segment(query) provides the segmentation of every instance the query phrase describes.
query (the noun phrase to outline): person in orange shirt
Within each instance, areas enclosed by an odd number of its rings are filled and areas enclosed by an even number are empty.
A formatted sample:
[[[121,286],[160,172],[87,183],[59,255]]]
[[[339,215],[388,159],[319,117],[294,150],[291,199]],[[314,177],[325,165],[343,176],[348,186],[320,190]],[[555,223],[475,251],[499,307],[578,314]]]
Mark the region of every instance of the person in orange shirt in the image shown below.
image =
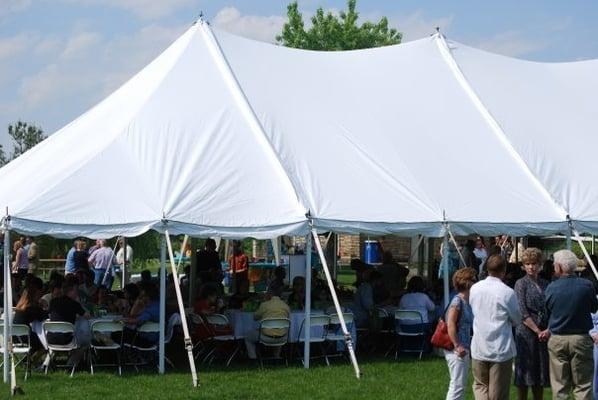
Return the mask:
[[[236,289],[240,283],[244,281],[248,281],[248,257],[244,254],[241,241],[233,241],[233,252],[232,256],[228,260],[233,281],[233,293],[236,292]]]

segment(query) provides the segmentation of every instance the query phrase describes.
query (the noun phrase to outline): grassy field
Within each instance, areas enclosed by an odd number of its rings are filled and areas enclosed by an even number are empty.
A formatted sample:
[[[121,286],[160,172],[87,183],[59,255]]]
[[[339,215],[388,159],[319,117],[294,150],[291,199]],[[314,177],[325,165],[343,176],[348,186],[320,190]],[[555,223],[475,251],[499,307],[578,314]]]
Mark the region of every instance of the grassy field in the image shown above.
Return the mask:
[[[330,367],[317,365],[308,372],[297,365],[289,367],[279,366],[268,366],[263,370],[251,365],[240,365],[226,369],[215,367],[207,370],[199,366],[201,388],[192,388],[189,373],[184,371],[170,372],[163,376],[148,372],[139,374],[129,372],[120,377],[110,372],[97,373],[93,376],[86,372],[78,372],[72,379],[64,372],[55,372],[46,376],[36,372],[26,383],[19,374],[20,384],[25,393],[22,399],[47,399],[56,400],[80,398],[91,399],[190,399],[194,398],[209,399],[254,399],[258,400],[279,399],[443,399],[448,385],[448,372],[444,359],[431,357],[420,361],[409,358],[398,360],[376,360],[362,361],[363,376],[359,381],[354,377],[352,368],[341,361]],[[0,399],[8,398],[9,388],[5,385],[0,385]],[[473,399],[471,385],[469,385],[466,399]],[[546,398],[550,398],[547,390]],[[513,399],[515,394],[512,386]]]

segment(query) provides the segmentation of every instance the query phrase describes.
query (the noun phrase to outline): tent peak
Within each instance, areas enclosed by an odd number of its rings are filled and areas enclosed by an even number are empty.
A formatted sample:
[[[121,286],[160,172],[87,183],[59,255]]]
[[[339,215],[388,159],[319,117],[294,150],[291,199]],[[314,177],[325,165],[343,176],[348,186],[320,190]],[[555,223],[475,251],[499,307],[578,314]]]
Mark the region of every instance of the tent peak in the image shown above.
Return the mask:
[[[209,25],[209,21],[206,19],[205,19],[203,11],[200,11],[199,15],[197,17],[193,23],[192,25],[194,26],[195,25],[200,24],[200,25],[205,23],[205,24]]]

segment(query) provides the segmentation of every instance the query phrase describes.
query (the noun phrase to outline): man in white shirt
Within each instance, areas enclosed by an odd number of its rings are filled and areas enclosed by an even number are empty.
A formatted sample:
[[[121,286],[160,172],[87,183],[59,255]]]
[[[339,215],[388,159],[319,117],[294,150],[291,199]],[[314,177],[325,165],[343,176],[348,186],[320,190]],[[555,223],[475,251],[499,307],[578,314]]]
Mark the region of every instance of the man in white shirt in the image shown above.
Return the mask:
[[[472,286],[469,300],[474,316],[471,349],[472,367],[474,379],[473,389],[476,400],[486,400],[493,399],[500,400],[509,398],[509,391],[512,372],[512,361],[516,354],[516,349],[511,327],[520,323],[522,318],[514,291],[502,282],[506,269],[505,259],[499,255],[491,255],[486,262],[488,277]]]
[[[127,265],[125,269],[125,247],[124,245],[125,241],[122,237],[118,239],[119,251],[118,249],[116,256],[116,263],[120,268],[122,275],[122,279],[123,285],[128,283],[128,277],[129,273],[127,272],[131,269],[131,265],[133,258],[133,249],[127,242],[126,247],[126,263]]]

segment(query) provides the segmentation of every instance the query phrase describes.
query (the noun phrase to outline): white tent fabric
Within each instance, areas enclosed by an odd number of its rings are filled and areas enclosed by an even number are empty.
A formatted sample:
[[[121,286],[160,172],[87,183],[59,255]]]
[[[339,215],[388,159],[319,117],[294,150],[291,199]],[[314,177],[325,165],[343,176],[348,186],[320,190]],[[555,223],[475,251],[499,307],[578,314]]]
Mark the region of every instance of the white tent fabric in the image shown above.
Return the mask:
[[[139,234],[149,229],[202,236],[269,238],[284,234],[307,234],[310,222],[321,231],[443,235],[446,222],[454,233],[549,234],[568,230],[569,216],[580,231],[598,230],[598,189],[590,184],[595,162],[589,153],[597,147],[598,116],[591,97],[598,89],[597,61],[562,64],[531,63],[490,54],[455,43],[448,45],[440,35],[396,46],[356,51],[323,53],[286,48],[249,40],[212,29],[200,20],[159,57],[107,99],[0,171],[0,206],[8,207],[11,229],[62,236],[86,235],[92,237]]]

